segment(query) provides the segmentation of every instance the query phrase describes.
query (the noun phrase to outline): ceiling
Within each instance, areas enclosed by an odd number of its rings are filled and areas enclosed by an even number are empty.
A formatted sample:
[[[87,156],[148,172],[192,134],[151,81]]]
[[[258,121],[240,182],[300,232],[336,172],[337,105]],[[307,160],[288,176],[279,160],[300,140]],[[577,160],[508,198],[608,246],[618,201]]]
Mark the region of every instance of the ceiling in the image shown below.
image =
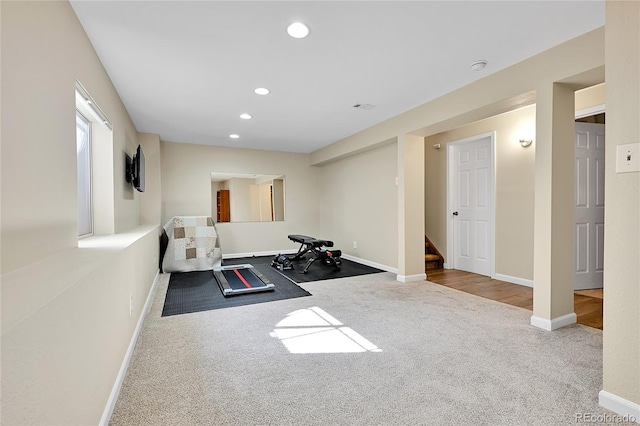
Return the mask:
[[[605,0],[575,1],[297,1],[74,1],[70,2],[138,130],[157,134],[164,141],[307,153],[321,148],[577,36],[604,25]],[[298,40],[287,35],[286,27],[295,20],[309,25],[310,36]],[[484,71],[472,71],[471,64],[478,60],[489,61]],[[264,97],[253,93],[256,87],[266,87],[272,92]],[[241,120],[240,113],[250,113],[253,119]],[[354,108],[355,104],[372,105],[372,109]],[[229,134],[239,134],[239,139],[230,139]]]

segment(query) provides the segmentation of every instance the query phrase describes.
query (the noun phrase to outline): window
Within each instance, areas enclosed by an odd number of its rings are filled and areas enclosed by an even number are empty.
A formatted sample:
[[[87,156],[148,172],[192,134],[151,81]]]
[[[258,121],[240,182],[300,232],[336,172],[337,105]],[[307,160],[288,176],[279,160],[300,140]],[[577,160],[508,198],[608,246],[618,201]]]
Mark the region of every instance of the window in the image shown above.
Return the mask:
[[[91,124],[80,112],[76,112],[76,130],[77,152],[77,174],[78,196],[78,235],[81,236],[92,234],[93,230],[92,198],[91,159]]]
[[[79,237],[94,235],[112,235],[115,231],[114,184],[115,180],[114,173],[116,169],[114,159],[113,136],[112,124],[95,101],[88,93],[80,83],[76,81],[75,94],[76,116],[77,154],[78,231]],[[124,157],[122,161],[124,167]]]

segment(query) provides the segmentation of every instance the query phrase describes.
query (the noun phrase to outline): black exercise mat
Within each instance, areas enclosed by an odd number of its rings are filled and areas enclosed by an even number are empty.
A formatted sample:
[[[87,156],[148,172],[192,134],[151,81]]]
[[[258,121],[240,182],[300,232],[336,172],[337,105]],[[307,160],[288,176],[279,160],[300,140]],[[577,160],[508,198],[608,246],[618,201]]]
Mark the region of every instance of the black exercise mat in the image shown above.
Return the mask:
[[[301,283],[348,277],[384,272],[385,271],[379,269],[344,259],[342,259],[342,264],[340,269],[336,269],[333,265],[325,264],[319,260],[314,262],[305,274],[302,273],[307,260],[301,260],[293,261],[293,269],[281,271],[269,265],[275,256],[262,256],[246,258],[224,260],[224,265],[228,265],[249,263],[255,266],[261,265],[260,271],[266,270],[265,266],[269,266],[272,270],[279,272],[295,283]]]
[[[254,304],[299,297],[310,296],[311,294],[281,275],[272,268],[253,264],[255,268],[274,284],[274,290],[255,293],[240,294],[228,297],[224,297],[214,278],[212,271],[200,271],[181,273],[171,273],[170,279],[163,309],[162,316],[169,316],[232,307]],[[245,262],[238,262],[233,264],[252,263],[247,261],[253,259],[245,259]],[[225,261],[224,265],[232,264]]]

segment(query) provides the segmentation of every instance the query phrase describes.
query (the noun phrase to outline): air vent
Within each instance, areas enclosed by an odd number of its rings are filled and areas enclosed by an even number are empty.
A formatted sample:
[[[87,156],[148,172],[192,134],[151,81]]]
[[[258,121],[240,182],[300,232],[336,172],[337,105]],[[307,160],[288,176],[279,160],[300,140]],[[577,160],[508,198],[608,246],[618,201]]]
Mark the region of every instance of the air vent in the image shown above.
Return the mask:
[[[365,110],[371,110],[375,108],[375,105],[367,104],[356,104],[352,106],[355,108]]]

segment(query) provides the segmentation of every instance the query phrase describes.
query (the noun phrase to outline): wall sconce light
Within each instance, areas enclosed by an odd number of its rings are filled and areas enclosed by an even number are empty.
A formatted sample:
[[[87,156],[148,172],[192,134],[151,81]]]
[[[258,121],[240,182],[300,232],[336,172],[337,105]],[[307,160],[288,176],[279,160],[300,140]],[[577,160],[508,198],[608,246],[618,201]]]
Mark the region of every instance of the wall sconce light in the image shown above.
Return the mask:
[[[533,141],[532,139],[527,139],[521,138],[523,139],[519,139],[519,142],[523,148],[525,148],[531,145]]]

